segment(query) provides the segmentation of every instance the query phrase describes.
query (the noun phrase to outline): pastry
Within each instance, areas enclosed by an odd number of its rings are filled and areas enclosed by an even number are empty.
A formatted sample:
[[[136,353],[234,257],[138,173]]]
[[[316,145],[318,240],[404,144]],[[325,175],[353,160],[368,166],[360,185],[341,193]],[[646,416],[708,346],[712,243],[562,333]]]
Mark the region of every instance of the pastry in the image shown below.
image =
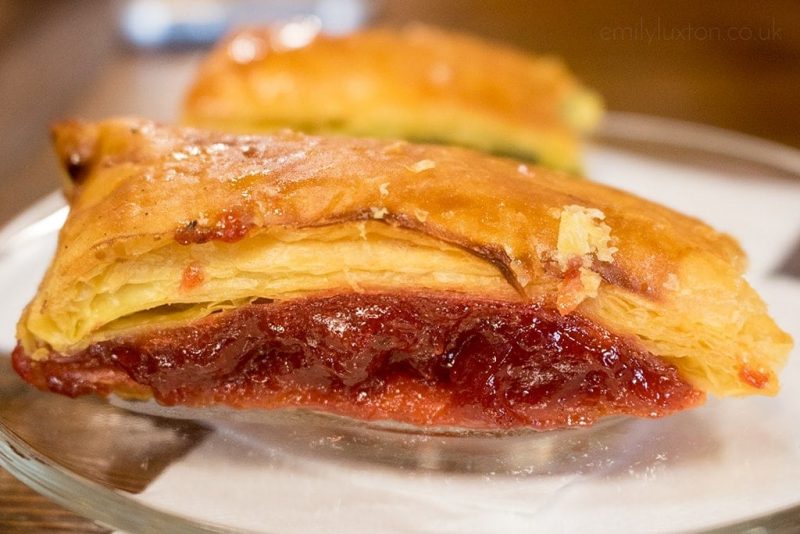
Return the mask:
[[[317,26],[307,20],[269,28],[242,30],[220,44],[202,65],[184,103],[184,121],[190,125],[242,132],[261,132],[287,127],[311,133],[338,133],[462,145],[491,152],[521,157],[550,167],[574,171],[579,168],[579,144],[581,136],[595,127],[603,110],[598,96],[581,86],[561,62],[553,58],[532,56],[512,48],[472,37],[416,24],[399,30],[369,29],[342,37],[319,35]]]
[[[420,426],[482,429],[551,428],[589,424],[606,415],[658,417],[701,404],[707,395],[774,394],[792,340],[768,317],[765,305],[742,277],[746,259],[736,242],[699,221],[618,190],[581,180],[565,180],[558,172],[462,148],[370,139],[313,136],[284,130],[269,136],[237,135],[160,125],[143,119],[115,119],[97,123],[65,122],[54,127],[55,149],[68,172],[64,187],[71,206],[52,265],[19,323],[14,366],[24,379],[40,388],[74,396],[93,392],[154,399],[169,405],[308,409],[366,420],[386,420]]]

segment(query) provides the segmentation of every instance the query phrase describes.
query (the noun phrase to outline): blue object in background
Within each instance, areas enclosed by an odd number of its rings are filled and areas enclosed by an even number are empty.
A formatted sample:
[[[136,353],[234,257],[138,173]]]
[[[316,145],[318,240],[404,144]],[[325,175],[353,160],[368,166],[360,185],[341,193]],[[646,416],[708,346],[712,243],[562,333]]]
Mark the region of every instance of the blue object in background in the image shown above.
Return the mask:
[[[313,17],[324,32],[330,34],[348,33],[362,26],[370,17],[374,3],[363,0],[275,0],[267,2],[251,1],[228,2],[221,0],[129,0],[123,4],[120,13],[120,29],[125,40],[136,47],[150,48],[194,46],[207,46],[213,43],[233,27],[271,23],[303,17]]]

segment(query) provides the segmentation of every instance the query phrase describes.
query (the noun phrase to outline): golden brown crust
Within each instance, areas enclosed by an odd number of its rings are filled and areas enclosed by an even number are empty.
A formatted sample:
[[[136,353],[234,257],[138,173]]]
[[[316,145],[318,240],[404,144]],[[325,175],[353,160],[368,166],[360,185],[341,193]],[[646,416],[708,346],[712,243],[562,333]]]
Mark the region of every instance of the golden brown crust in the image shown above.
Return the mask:
[[[229,264],[245,249],[263,258],[280,243],[289,268],[330,255],[335,232],[340,253],[383,262],[377,288],[407,288],[415,283],[384,275],[402,269],[411,252],[455,269],[425,279],[427,289],[453,291],[453,273],[466,276],[465,292],[486,291],[489,297],[547,303],[567,315],[576,309],[618,335],[636,337],[645,349],[675,364],[695,386],[718,394],[776,392],[777,374],[792,343],[767,315],[764,304],[741,277],[745,258],[734,240],[693,219],[621,191],[585,181],[566,180],[560,173],[463,149],[371,140],[308,136],[287,131],[270,136],[240,136],[158,125],[144,120],[120,119],[96,123],[66,122],[55,127],[56,146],[62,161],[70,161],[75,150],[87,164],[71,198],[71,212],[61,235],[57,256],[37,295],[20,323],[20,337],[29,355],[46,358],[50,345],[67,352],[88,339],[80,328],[93,332],[104,325],[76,303],[96,291],[96,284],[110,280],[147,289],[151,273],[178,257],[180,270],[166,274],[175,282],[163,303],[216,302],[232,297],[198,293],[211,284],[209,276],[187,287],[185,269],[195,269],[200,251],[210,273],[215,268],[230,283]],[[359,290],[360,279],[351,282],[344,265],[344,276],[304,274],[303,283],[332,280],[331,284],[314,288]],[[376,240],[364,238],[363,246],[385,243],[379,248],[352,248],[364,224],[392,230]],[[242,294],[277,299],[297,297],[302,285],[281,292],[272,285],[269,294]],[[478,261],[468,262],[453,245],[497,266],[497,278]],[[305,239],[315,245],[302,261],[291,259]],[[767,377],[755,384],[743,367]],[[117,293],[104,294],[103,303],[120,300]],[[253,267],[263,276],[276,267]],[[66,317],[75,329],[65,333]]]
[[[402,29],[368,29],[342,37],[324,36],[310,23],[293,22],[288,25],[241,30],[222,42],[202,65],[185,102],[184,119],[192,125],[247,132],[289,127],[308,132],[333,132],[463,145],[495,152],[520,155],[557,168],[577,169],[579,136],[595,126],[601,113],[600,99],[581,86],[557,59],[531,56],[503,45],[416,24]]]
[[[632,195],[602,185],[564,180],[564,175],[463,149],[395,142],[310,136],[286,131],[270,136],[236,136],[186,128],[161,126],[146,120],[122,120],[91,124],[72,122],[55,127],[56,146],[63,161],[98,137],[106,141],[93,144],[98,153],[87,160],[95,162],[90,179],[83,184],[61,241],[71,246],[61,250],[61,264],[81,263],[92,252],[106,248],[111,240],[122,242],[144,238],[175,239],[192,227],[230,229],[231,224],[259,227],[315,227],[359,220],[376,220],[422,232],[438,239],[459,245],[500,266],[516,285],[526,287],[525,279],[541,278],[554,269],[546,251],[557,250],[560,209],[575,204],[602,211],[617,248],[612,265],[598,266],[607,282],[656,299],[663,291],[667,277],[684,257],[697,254],[710,262],[731,263],[741,271],[745,257],[734,240],[698,221]]]

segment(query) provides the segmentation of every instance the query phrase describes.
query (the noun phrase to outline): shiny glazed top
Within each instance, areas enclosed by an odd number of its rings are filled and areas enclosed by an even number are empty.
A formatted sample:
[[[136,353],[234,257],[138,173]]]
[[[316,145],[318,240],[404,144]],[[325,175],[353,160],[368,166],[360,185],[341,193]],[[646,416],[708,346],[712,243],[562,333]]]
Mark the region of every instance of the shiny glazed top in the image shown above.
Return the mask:
[[[499,266],[514,285],[524,290],[529,281],[561,278],[558,269],[553,273],[551,252],[557,248],[560,209],[573,204],[602,212],[614,238],[614,262],[596,266],[606,282],[653,298],[661,294],[670,274],[678,273],[679,263],[690,255],[710,269],[738,277],[745,263],[736,241],[702,223],[651,202],[596,183],[569,179],[568,175],[459,148],[336,137],[317,137],[288,132],[267,136],[236,136],[187,128],[167,127],[146,120],[120,119],[97,123],[65,122],[54,127],[56,150],[74,180],[67,188],[73,198],[72,211],[64,229],[53,274],[81,273],[98,253],[106,260],[156,248],[165,239],[180,239],[181,230],[199,220],[193,233],[216,226],[233,212],[253,229],[275,226],[302,228],[371,218],[415,230],[465,248]],[[527,293],[537,291],[533,283]]]

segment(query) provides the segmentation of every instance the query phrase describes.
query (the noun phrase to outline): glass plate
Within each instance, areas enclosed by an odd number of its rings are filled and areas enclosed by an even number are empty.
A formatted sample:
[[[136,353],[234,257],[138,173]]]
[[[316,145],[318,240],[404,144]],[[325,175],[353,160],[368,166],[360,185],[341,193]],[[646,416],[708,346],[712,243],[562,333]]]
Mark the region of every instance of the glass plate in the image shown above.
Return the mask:
[[[779,397],[715,400],[698,409],[660,420],[611,419],[593,427],[543,433],[520,432],[509,435],[443,432],[424,435],[407,428],[370,425],[313,413],[182,409],[90,397],[73,400],[32,390],[16,378],[4,356],[0,376],[0,464],[29,486],[72,510],[111,527],[129,531],[243,531],[298,532],[321,529],[350,532],[686,531],[763,527],[790,532],[800,528],[800,355],[796,350],[782,375],[783,389]],[[788,259],[800,233],[800,153],[772,143],[701,126],[627,114],[610,114],[599,136],[587,151],[587,171],[594,179],[629,190],[697,216],[738,237],[751,257],[750,280],[763,295],[779,323],[799,338],[800,285]],[[58,196],[50,196],[27,211],[0,233],[0,292],[6,299],[0,313],[0,351],[6,357],[13,346],[14,321],[33,292],[54,250],[56,232],[66,213]]]

